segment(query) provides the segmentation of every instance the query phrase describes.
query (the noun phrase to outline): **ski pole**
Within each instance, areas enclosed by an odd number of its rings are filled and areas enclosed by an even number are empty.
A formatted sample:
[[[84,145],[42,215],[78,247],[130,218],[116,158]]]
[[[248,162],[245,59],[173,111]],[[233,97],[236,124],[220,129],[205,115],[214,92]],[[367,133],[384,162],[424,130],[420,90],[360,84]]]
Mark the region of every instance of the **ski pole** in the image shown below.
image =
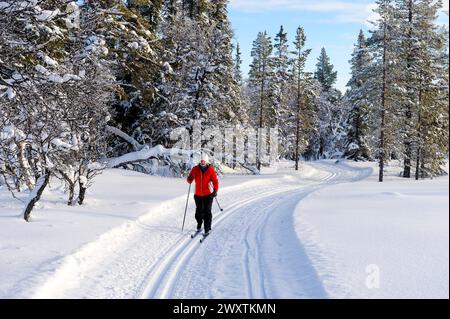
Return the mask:
[[[190,183],[187,197],[185,211],[183,220],[182,231],[183,233],[184,228],[186,215],[188,204],[188,202],[190,194],[191,185]]]
[[[220,205],[217,199],[217,197],[215,197],[216,201],[217,204],[221,212],[222,210],[223,212],[223,210]]]

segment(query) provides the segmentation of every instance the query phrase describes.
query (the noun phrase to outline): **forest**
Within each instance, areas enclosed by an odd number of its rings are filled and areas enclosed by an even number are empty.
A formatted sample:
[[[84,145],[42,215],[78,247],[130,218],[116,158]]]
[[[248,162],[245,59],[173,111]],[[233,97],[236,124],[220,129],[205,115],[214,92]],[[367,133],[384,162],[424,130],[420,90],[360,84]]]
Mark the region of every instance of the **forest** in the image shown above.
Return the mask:
[[[306,31],[300,25],[295,34],[288,35],[282,25],[277,34],[271,35],[262,30],[255,37],[249,74],[243,74],[240,46],[235,43],[226,0],[88,0],[75,2],[64,0],[0,0],[0,186],[5,186],[14,197],[18,192],[29,191],[30,195],[24,206],[23,217],[28,221],[33,208],[52,178],[60,179],[66,186],[68,205],[82,204],[95,177],[108,167],[121,167],[151,174],[162,172],[154,167],[163,167],[175,176],[183,176],[190,167],[171,160],[167,153],[176,143],[170,136],[181,128],[191,132],[196,120],[209,127],[231,128],[237,132],[274,128],[278,129],[278,158],[298,162],[322,159],[348,159],[356,161],[377,161],[379,165],[379,181],[383,182],[385,166],[392,160],[402,161],[404,178],[424,179],[445,174],[442,165],[448,160],[449,140],[448,28],[435,24],[442,1],[420,0],[376,0],[378,20],[374,21],[370,33],[355,34],[354,52],[349,59],[352,74],[345,93],[335,88],[337,73],[324,47],[321,52],[313,72],[308,71],[304,64],[311,58]],[[238,166],[256,175],[266,163],[259,152],[254,160],[250,157],[225,163],[216,157],[217,165]]]

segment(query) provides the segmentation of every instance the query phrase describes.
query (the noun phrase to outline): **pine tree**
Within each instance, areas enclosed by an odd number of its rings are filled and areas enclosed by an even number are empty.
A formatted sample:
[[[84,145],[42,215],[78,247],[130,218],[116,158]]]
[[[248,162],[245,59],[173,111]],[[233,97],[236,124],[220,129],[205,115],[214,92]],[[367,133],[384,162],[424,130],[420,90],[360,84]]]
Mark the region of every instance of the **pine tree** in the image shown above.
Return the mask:
[[[371,59],[367,49],[365,35],[361,29],[350,62],[351,66],[352,76],[347,85],[349,89],[345,96],[345,104],[347,104],[350,110],[348,119],[346,124],[347,130],[346,142],[344,154],[344,157],[355,160],[370,160],[372,157],[369,142],[371,132],[370,113],[370,100],[366,85],[367,79],[367,71],[369,70]]]
[[[160,143],[169,148],[174,143],[170,138],[170,133],[175,129],[182,126],[192,130],[192,120],[201,120],[205,126],[238,123],[245,118],[246,112],[238,111],[241,106],[240,87],[235,78],[235,65],[233,61],[232,33],[227,11],[227,1],[222,0],[208,3],[204,2],[193,2],[196,14],[192,15],[190,10],[191,6],[189,2],[181,3],[179,8],[171,12],[176,12],[175,16],[168,17],[162,24],[163,37],[162,42],[163,51],[162,58],[165,69],[158,85],[159,99],[152,105],[148,123],[153,128],[152,137],[153,143]],[[171,11],[166,8],[164,12]]]
[[[286,121],[290,110],[289,101],[290,97],[289,90],[289,83],[291,75],[291,62],[287,34],[282,25],[274,40],[274,53],[273,57],[274,75],[272,83],[273,94],[272,95],[272,102],[276,115],[276,125],[278,128],[278,134],[282,141],[279,150],[286,157],[289,147],[288,135],[292,132],[287,128],[289,125]]]
[[[272,93],[271,90],[271,81],[273,78],[273,61],[271,56],[273,48],[271,39],[267,34],[267,32],[260,32],[253,44],[251,55],[253,57],[253,61],[250,67],[249,78],[249,87],[252,96],[258,108],[253,110],[252,115],[254,126],[262,129],[266,125],[270,126],[271,123],[275,117],[275,113],[270,98]],[[261,136],[258,136],[257,159],[257,169],[260,170],[261,166],[261,151],[259,146],[261,145]]]
[[[449,136],[448,127],[448,31],[441,32],[434,22],[437,18],[437,12],[443,3],[424,0],[415,4],[417,10],[415,16],[417,23],[415,28],[418,41],[414,58],[411,62],[416,68],[414,73],[418,79],[417,83],[418,97],[417,107],[413,109],[412,119],[416,121],[416,131],[418,135],[415,152],[416,162],[416,180],[420,177],[432,177],[444,173],[442,166],[448,153],[448,140]]]
[[[311,75],[304,71],[306,60],[311,51],[310,49],[303,49],[306,41],[306,36],[302,27],[298,27],[294,44],[296,50],[292,52],[295,56],[293,60],[293,79],[295,84],[296,100],[296,113],[295,117],[296,121],[295,128],[295,170],[298,170],[299,166],[300,150],[300,143],[305,144],[307,136],[301,136],[301,126],[302,124],[304,129],[312,125],[307,125],[307,121],[311,118],[306,114],[307,109],[306,105],[309,100],[310,95]]]
[[[138,12],[141,17],[145,18],[145,19],[149,26],[149,30],[152,32],[157,32],[159,26],[161,15],[161,11],[165,0],[128,0],[127,2],[129,8]]]
[[[281,26],[279,31],[275,38],[274,43],[274,48],[275,50],[273,59],[274,75],[274,81],[276,86],[276,90],[275,94],[277,97],[275,102],[276,104],[276,109],[282,110],[284,106],[286,83],[288,82],[290,75],[290,65],[289,48],[287,35],[284,31],[283,25]]]
[[[428,146],[424,140],[425,136],[434,136],[425,134],[437,128],[441,137],[446,135],[437,124],[431,121],[426,125],[426,130],[423,129],[423,122],[427,116],[442,116],[442,110],[439,110],[439,90],[436,85],[443,62],[439,57],[443,49],[444,39],[434,23],[437,17],[437,12],[443,3],[427,0],[398,0],[395,7],[397,23],[402,30],[398,32],[399,38],[397,45],[399,54],[400,84],[405,91],[401,96],[402,105],[399,116],[403,128],[401,132],[403,143],[403,154],[404,166],[403,177],[407,178],[411,177],[412,164],[415,152],[416,159],[422,157],[422,161],[427,161],[425,153],[429,154],[429,161],[433,163],[442,162],[441,152],[436,148],[430,152],[424,151],[434,147],[432,141]],[[441,171],[439,164],[432,164],[423,172],[419,175],[433,175]],[[416,168],[416,173],[420,170],[419,165],[425,168],[426,164],[418,164]],[[423,131],[419,134],[422,138],[418,138],[418,127]],[[440,160],[435,161],[438,157]],[[428,113],[433,108],[432,112]]]
[[[162,70],[162,64],[160,60],[160,44],[155,32],[152,32],[152,17],[157,13],[151,13],[150,8],[155,9],[151,1],[133,1],[125,3],[119,0],[101,2],[97,1],[86,2],[85,6],[87,10],[102,17],[96,25],[96,35],[105,41],[109,58],[115,66],[114,71],[116,80],[119,84],[113,104],[114,116],[111,124],[120,129],[140,142],[145,144],[151,140],[152,128],[143,124],[143,119],[147,118],[150,110],[150,105],[154,103],[158,93],[156,86]],[[120,139],[113,139],[111,156],[117,156],[131,150],[129,144]],[[148,14],[143,17],[143,13]]]
[[[337,71],[333,71],[334,67],[330,62],[330,60],[326,52],[325,48],[321,48],[321,53],[318,59],[316,66],[316,70],[314,74],[315,79],[317,79],[322,85],[325,91],[330,90],[335,83],[337,79]]]
[[[236,47],[236,49],[234,61],[234,78],[241,87],[243,83],[243,81],[241,68],[242,62],[242,60],[239,42]]]
[[[309,147],[308,156],[315,158],[325,158],[341,156],[343,151],[342,138],[342,134],[345,115],[341,103],[341,93],[333,87],[337,77],[337,71],[333,71],[334,67],[331,63],[325,49],[322,48],[318,61],[314,75],[315,80],[319,83],[319,90],[317,93],[315,101],[317,109],[317,120],[315,124],[317,133],[317,137],[313,137]]]
[[[395,48],[396,35],[395,31],[394,10],[392,0],[377,0],[377,7],[374,11],[379,14],[380,18],[376,23],[376,29],[368,41],[369,45],[369,49],[374,60],[371,73],[369,74],[370,80],[369,86],[374,99],[374,104],[380,113],[378,125],[379,127],[379,139],[377,156],[379,160],[379,181],[383,183],[384,177],[384,167],[393,148],[394,140],[395,139],[393,131],[396,110],[394,103],[396,94],[394,86],[396,77],[395,63],[397,59]]]

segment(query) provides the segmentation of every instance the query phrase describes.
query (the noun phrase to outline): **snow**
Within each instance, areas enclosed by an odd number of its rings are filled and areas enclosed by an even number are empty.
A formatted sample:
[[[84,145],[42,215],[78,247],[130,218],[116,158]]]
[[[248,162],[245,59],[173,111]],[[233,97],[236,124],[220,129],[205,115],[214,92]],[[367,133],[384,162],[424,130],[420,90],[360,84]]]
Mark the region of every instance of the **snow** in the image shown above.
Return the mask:
[[[300,172],[294,172],[292,162],[281,162],[279,166],[265,169],[260,175],[226,175],[220,177],[219,201],[224,210],[220,213],[215,202],[213,208],[213,233],[202,245],[188,236],[195,228],[192,192],[189,201],[185,232],[180,233],[188,187],[184,179],[155,177],[119,169],[108,169],[95,179],[83,206],[67,206],[60,182],[53,179],[32,215],[31,223],[24,222],[20,215],[23,203],[12,199],[5,187],[0,187],[0,298],[398,298],[448,298],[448,177],[422,181],[407,181],[397,177],[398,169],[390,166],[385,183],[376,182],[374,163],[319,161],[300,164]],[[378,270],[380,274],[378,289],[367,289],[368,275]],[[141,149],[144,155],[154,152],[161,155],[166,149]],[[20,193],[22,200],[26,199],[27,193]]]
[[[398,177],[398,169],[391,167],[390,174],[385,183],[377,183],[377,173],[364,181],[337,185],[315,192],[297,206],[295,217],[295,225],[298,236],[304,243],[326,291],[329,297],[338,298],[449,298],[449,190],[448,177],[419,181],[408,181]],[[367,288],[366,283],[372,264],[379,272],[379,288]]]
[[[76,2],[69,2],[66,8],[66,13],[68,13],[68,17],[64,19],[67,28],[70,29],[75,28],[79,28],[80,14],[80,10]]]
[[[58,64],[59,63],[55,60],[51,58],[48,55],[42,54],[39,56],[43,59],[44,63],[50,66],[57,66]]]
[[[55,10],[42,10],[40,14],[36,16],[36,19],[39,21],[49,21],[51,20],[60,14],[59,8]]]
[[[129,48],[137,50],[139,48],[139,44],[136,42],[132,42],[127,45]]]
[[[73,74],[65,74],[62,76],[61,76],[57,74],[50,74],[48,77],[48,81],[58,83],[64,83],[72,80],[77,81],[81,80],[82,79],[78,76]]]
[[[23,139],[27,136],[19,129],[18,129],[12,125],[7,125],[3,127],[2,131],[0,131],[0,139],[4,139],[6,140],[15,137],[17,138],[17,140]]]
[[[164,238],[172,234],[179,235],[184,207],[181,203],[186,200],[187,184],[178,178],[165,178],[145,175],[125,170],[112,169],[107,170],[96,179],[92,188],[88,190],[86,205],[74,207],[64,205],[67,198],[61,193],[62,187],[53,179],[50,191],[46,190],[37,208],[33,213],[31,223],[27,223],[21,219],[20,213],[23,206],[21,202],[13,201],[5,188],[0,187],[0,250],[1,257],[0,270],[0,298],[28,298],[37,294],[48,295],[56,295],[68,287],[55,284],[60,280],[50,279],[56,276],[69,285],[79,285],[77,275],[86,275],[81,268],[72,272],[69,268],[75,263],[85,263],[95,265],[96,261],[106,257],[116,245],[120,247],[138,228],[148,231],[144,223],[153,218],[158,221],[165,220],[165,212],[169,207],[177,219],[170,219],[171,227],[154,235],[161,236],[156,243],[149,243],[158,254],[161,248],[165,248]],[[83,256],[87,253],[98,256],[92,259],[76,259],[79,255]],[[238,183],[243,177],[237,177],[232,180]],[[179,203],[183,207],[182,211],[178,210]],[[77,291],[82,295],[88,291]],[[229,181],[222,184],[229,185]],[[26,194],[22,194],[26,200]]]
[[[79,179],[80,184],[84,185],[84,186],[88,184],[88,181],[86,177],[84,176],[80,176]]]
[[[22,1],[18,1],[10,2],[12,1],[3,2],[5,1],[0,1],[0,10],[2,9],[13,10],[11,11],[16,11],[31,7],[36,6],[38,2],[38,0],[26,0]]]
[[[10,100],[14,99],[16,95],[16,93],[13,88],[9,87],[8,87],[6,91],[6,94]]]
[[[51,140],[51,143],[55,146],[59,148],[73,150],[78,150],[78,146],[75,144],[71,144],[64,141],[58,138],[55,138]]]
[[[39,65],[39,64],[35,66],[35,70],[38,72],[42,73],[43,74],[48,74],[49,72],[46,68],[41,65]]]
[[[164,69],[166,73],[170,74],[174,74],[173,69],[170,64],[169,62],[164,62],[163,65],[163,69]]]

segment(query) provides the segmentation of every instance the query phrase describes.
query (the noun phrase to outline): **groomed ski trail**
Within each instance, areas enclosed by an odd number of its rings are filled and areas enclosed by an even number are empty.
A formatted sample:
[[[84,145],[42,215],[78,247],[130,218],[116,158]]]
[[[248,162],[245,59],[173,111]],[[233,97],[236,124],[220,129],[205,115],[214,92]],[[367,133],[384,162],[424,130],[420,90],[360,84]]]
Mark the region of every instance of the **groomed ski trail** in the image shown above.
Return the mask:
[[[165,268],[150,275],[153,279],[148,282],[141,298],[248,298],[253,299],[276,298],[326,298],[327,295],[293,228],[292,217],[293,211],[300,200],[316,190],[332,184],[356,181],[369,176],[370,172],[366,170],[356,171],[324,162],[314,164],[323,173],[317,181],[313,179],[304,184],[289,182],[272,191],[262,192],[252,198],[237,203],[228,209],[226,213],[216,219],[212,234],[200,249],[194,244],[177,254]]]
[[[200,245],[198,238],[191,239],[190,235],[194,229],[193,213],[188,217],[186,231],[180,235],[179,222],[180,212],[185,196],[161,205],[161,209],[111,231],[67,258],[56,266],[56,271],[44,278],[32,296],[39,298],[302,298],[327,296],[301,242],[295,233],[292,217],[296,205],[305,197],[316,190],[333,184],[357,181],[365,178],[372,173],[367,170],[358,170],[329,162],[321,161],[307,164],[299,174],[283,170],[273,175],[255,177],[257,180],[221,189],[219,196],[224,212],[214,209],[212,234]],[[195,208],[191,200],[188,211],[193,212]]]

